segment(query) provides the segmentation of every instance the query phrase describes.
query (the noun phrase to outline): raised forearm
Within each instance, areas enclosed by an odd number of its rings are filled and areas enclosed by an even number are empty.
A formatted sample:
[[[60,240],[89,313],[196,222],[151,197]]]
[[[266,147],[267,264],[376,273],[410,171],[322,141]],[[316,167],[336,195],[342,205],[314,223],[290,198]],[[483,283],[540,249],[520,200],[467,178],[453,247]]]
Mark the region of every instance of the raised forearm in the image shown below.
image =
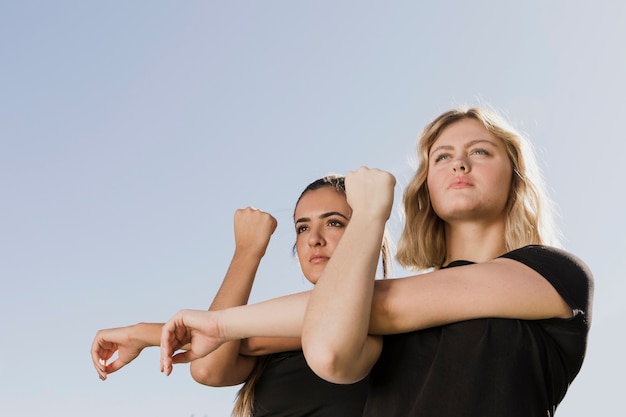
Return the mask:
[[[380,347],[378,342],[373,344],[369,335],[370,317],[375,277],[385,223],[384,219],[353,216],[349,226],[311,296],[307,309],[302,333],[304,351],[311,366],[317,374],[333,382],[353,382],[365,376],[378,355]],[[356,262],[346,262],[347,258]]]
[[[236,250],[234,254],[224,279],[208,310],[218,310],[246,304],[249,298],[256,273],[261,261],[262,254],[253,253],[243,250]]]
[[[212,386],[225,386],[238,384],[243,382],[254,366],[255,358],[243,357],[240,353],[240,341],[236,340],[225,344],[210,354],[194,361],[190,365],[190,371],[193,379],[202,384]],[[255,275],[261,260],[262,253],[245,250],[236,250],[225,277],[209,309],[213,311],[247,304],[252,287]]]

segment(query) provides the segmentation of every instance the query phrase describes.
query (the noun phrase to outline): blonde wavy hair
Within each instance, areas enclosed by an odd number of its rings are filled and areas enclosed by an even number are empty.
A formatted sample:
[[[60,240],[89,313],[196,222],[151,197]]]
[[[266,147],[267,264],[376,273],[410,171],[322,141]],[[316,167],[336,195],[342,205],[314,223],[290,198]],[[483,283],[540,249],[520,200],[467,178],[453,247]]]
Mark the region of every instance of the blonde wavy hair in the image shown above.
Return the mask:
[[[508,251],[531,244],[538,244],[560,246],[559,235],[553,216],[553,204],[549,198],[530,142],[504,119],[493,110],[482,108],[470,107],[450,110],[440,115],[426,126],[418,138],[417,145],[418,168],[403,193],[405,225],[399,240],[396,258],[401,266],[415,270],[437,269],[442,267],[447,254],[443,220],[433,211],[427,185],[429,153],[433,145],[445,128],[463,119],[473,119],[478,121],[492,134],[503,142],[513,169],[510,192],[506,209],[505,243]]]

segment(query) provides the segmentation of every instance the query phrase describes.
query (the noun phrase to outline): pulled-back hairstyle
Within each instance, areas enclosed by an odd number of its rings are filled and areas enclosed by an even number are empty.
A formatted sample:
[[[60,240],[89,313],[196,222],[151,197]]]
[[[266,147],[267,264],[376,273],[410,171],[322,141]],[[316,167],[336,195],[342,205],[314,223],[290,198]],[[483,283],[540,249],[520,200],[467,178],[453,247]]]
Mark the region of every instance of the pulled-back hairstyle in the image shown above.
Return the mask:
[[[541,244],[559,246],[559,235],[553,220],[553,207],[548,195],[530,142],[504,119],[492,110],[481,108],[460,108],[445,112],[428,124],[421,133],[417,142],[418,167],[413,177],[404,190],[403,198],[405,219],[405,225],[399,241],[396,258],[400,265],[414,270],[437,269],[442,267],[447,254],[443,220],[437,216],[432,206],[427,185],[429,153],[434,143],[447,127],[461,120],[470,119],[478,121],[492,134],[503,142],[512,168],[512,173],[510,192],[506,209],[505,242],[508,251],[530,244]]]
[[[257,382],[265,369],[269,356],[262,356],[257,358],[256,364],[252,371],[238,392],[234,408],[232,413],[232,417],[252,417],[254,414],[254,389]],[[296,203],[296,208],[304,195],[308,192],[327,187],[331,187],[341,194],[345,196],[346,192],[345,185],[345,177],[338,175],[328,175],[309,184],[301,193]],[[391,253],[391,243],[386,229],[383,238],[381,248],[381,263],[383,278],[390,277],[392,256]]]

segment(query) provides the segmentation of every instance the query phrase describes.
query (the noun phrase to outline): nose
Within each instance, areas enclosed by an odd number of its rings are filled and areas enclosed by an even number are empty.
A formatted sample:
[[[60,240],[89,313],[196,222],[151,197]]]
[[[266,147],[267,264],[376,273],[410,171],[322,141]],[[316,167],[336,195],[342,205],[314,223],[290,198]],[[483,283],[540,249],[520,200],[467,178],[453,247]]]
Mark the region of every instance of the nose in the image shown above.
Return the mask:
[[[464,173],[468,173],[470,170],[470,166],[468,162],[462,158],[458,158],[453,161],[452,168],[452,170],[454,174],[461,172]]]
[[[326,242],[321,232],[317,230],[311,230],[309,234],[308,240],[309,246],[313,247],[318,246],[325,246]]]

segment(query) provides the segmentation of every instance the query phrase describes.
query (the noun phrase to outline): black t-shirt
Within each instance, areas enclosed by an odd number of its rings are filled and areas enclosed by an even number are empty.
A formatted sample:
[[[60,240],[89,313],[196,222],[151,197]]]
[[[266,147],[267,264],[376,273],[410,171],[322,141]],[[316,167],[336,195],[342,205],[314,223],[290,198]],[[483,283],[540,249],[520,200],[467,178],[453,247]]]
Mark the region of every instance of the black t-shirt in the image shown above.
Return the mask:
[[[581,367],[585,353],[590,322],[593,290],[593,278],[587,267],[578,259],[565,251],[543,246],[528,246],[502,255],[531,267],[549,281],[574,312],[574,317],[568,319],[524,320],[491,318],[470,320],[402,334],[385,336],[382,354],[371,373],[369,394],[364,413],[364,417],[460,417],[551,417]],[[449,267],[465,265],[470,262],[453,262]]]
[[[316,375],[309,367],[306,362],[302,351],[291,351],[271,355],[265,368],[255,387],[255,407],[254,417],[361,417],[367,394],[368,386],[367,378],[354,384],[334,384],[326,381]]]

